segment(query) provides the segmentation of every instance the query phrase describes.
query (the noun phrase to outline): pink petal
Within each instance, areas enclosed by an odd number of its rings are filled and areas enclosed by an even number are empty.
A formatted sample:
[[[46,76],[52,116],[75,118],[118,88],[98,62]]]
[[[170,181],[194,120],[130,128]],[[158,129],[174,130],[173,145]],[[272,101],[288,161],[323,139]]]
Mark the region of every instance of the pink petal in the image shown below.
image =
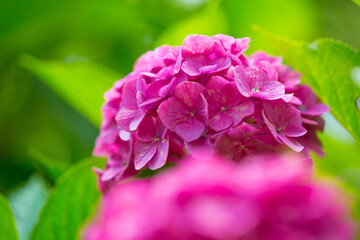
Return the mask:
[[[212,52],[214,45],[214,41],[211,37],[200,35],[188,35],[184,40],[181,46],[181,52],[184,58],[185,57],[190,55],[199,54],[208,54]]]
[[[279,82],[274,81],[270,81],[262,84],[262,85],[260,88],[260,92],[257,92],[252,95],[258,97],[260,97],[258,98],[269,100],[274,100],[279,99],[283,97],[285,93],[285,89],[284,85]]]
[[[244,102],[236,106],[234,106],[228,109],[227,112],[233,119],[233,125],[235,126],[239,124],[244,118],[254,113],[254,109],[255,107],[254,103],[249,100],[245,100]]]
[[[171,94],[173,94],[172,93],[176,86],[178,86],[181,82],[186,81],[187,81],[187,77],[186,74],[178,74],[177,76],[172,78],[169,84],[163,87],[159,90],[159,94],[161,97],[165,97]]]
[[[141,122],[143,119],[145,115],[145,112],[143,112],[137,111],[137,115],[130,121],[129,129],[131,132],[137,130],[138,126]]]
[[[197,119],[198,119],[206,124],[208,123],[208,104],[205,98],[202,94],[200,94],[195,111],[195,115]]]
[[[259,69],[260,69],[266,72],[270,81],[278,81],[278,73],[275,67],[270,63],[266,61],[261,61],[259,64]]]
[[[124,141],[129,141],[131,138],[131,133],[126,131],[122,129],[119,131],[119,137]]]
[[[199,138],[203,133],[205,129],[205,124],[197,119],[193,117],[185,121],[178,123],[175,127],[175,131],[183,140],[188,141],[193,141]]]
[[[242,66],[238,66],[234,68],[234,77],[236,85],[241,94],[246,97],[250,97],[249,91],[250,89],[250,84],[247,78],[246,72],[244,68]]]
[[[113,167],[109,168],[104,170],[102,175],[101,177],[101,181],[107,181],[115,177],[116,176],[121,174],[127,167],[127,165],[119,165],[121,166]]]
[[[165,165],[168,156],[169,148],[169,141],[167,137],[166,139],[162,139],[160,143],[157,144],[157,149],[156,153],[153,158],[148,164],[148,166],[151,170],[155,170],[160,168]]]
[[[287,136],[290,137],[298,137],[302,136],[306,134],[307,130],[300,125],[289,125],[285,127],[282,132],[283,133]]]
[[[270,120],[265,113],[266,110],[263,110],[262,113],[263,118],[266,125],[275,139],[278,141],[278,134],[277,130],[275,126]]]
[[[168,99],[161,103],[157,111],[159,116],[159,117],[164,125],[171,130],[174,131],[176,126],[179,122],[184,122],[187,117],[188,114],[189,116],[189,111],[188,111],[183,103],[178,99],[174,97],[172,97]]]
[[[330,111],[330,109],[327,105],[320,103],[318,103],[310,107],[304,111],[301,111],[302,114],[312,116],[316,116],[324,114]]]
[[[318,125],[318,122],[307,118],[301,117],[303,118],[301,118],[303,123],[306,124],[314,125]]]
[[[293,97],[294,94],[292,93],[290,94],[284,94],[282,98],[282,100],[283,100],[287,103],[291,101]]]
[[[216,131],[220,131],[228,128],[232,126],[233,122],[233,118],[228,115],[228,114],[221,112],[211,118],[208,123],[209,127]]]
[[[214,73],[227,69],[231,64],[231,59],[226,57],[219,57],[221,58],[216,58],[208,63],[210,65],[215,65],[216,67],[212,70],[207,73]],[[204,71],[203,73],[205,73]]]
[[[157,133],[156,132],[154,118],[150,116],[146,117],[145,117],[139,126],[138,133],[138,139],[140,139],[142,141],[152,141],[155,136],[156,138]]]
[[[137,89],[136,87],[137,83],[137,79],[132,79],[134,80],[131,80],[125,84],[122,93],[122,101],[125,107],[130,110],[135,110],[138,108],[137,105],[137,98],[136,100],[137,93]]]
[[[195,82],[186,81],[181,83],[176,87],[174,92],[174,96],[183,102],[189,109],[190,110],[195,110],[197,106],[198,101],[200,94],[206,95],[206,88],[200,84]]]
[[[230,83],[230,82],[222,77],[218,76],[213,76],[215,77],[211,77],[206,86],[206,88],[208,92],[209,98],[211,98],[220,103],[228,103],[228,100],[232,97],[232,93],[234,92],[229,92],[232,90],[232,86],[230,84],[231,90],[227,89],[226,88],[226,92],[224,92],[225,89],[224,89],[226,85]]]
[[[303,104],[301,100],[295,96],[293,96],[289,102],[290,103],[295,105],[299,105]],[[286,93],[284,96],[287,95]]]
[[[292,149],[297,152],[301,152],[304,148],[300,143],[291,138],[289,138],[282,134],[279,134],[278,136],[281,141],[286,145]]]
[[[152,141],[153,142],[144,142],[140,140],[137,140],[135,144],[134,153],[135,157],[134,162],[136,171],[142,168],[152,159],[155,154],[157,150],[157,146],[156,142]]]
[[[194,141],[184,143],[186,149],[190,154],[194,155],[198,153],[202,153],[205,152],[209,154],[210,157],[214,150],[213,145],[208,137],[200,137],[200,138]],[[206,160],[205,158],[204,160]]]
[[[135,118],[138,116],[139,112],[138,110],[130,110],[124,107],[120,109],[120,110],[116,116],[116,118],[115,118],[120,127],[126,131],[130,132],[130,124],[134,118]]]
[[[200,76],[201,74],[201,69],[205,64],[207,57],[203,55],[197,55],[199,56],[190,57],[185,60],[182,65],[181,68],[187,75],[192,76]],[[210,61],[209,58],[208,61]]]

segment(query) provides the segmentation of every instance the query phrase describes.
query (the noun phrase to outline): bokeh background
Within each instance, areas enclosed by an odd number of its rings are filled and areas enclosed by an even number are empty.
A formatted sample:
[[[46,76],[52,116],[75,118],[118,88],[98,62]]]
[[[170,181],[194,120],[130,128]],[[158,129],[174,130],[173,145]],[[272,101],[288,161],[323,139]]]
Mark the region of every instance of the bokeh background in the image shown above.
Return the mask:
[[[360,49],[360,7],[349,0],[255,0],[251,1],[239,0],[108,0],[104,1],[36,0],[0,0],[0,192],[9,198],[17,221],[28,221],[29,229],[38,216],[32,212],[40,209],[57,175],[76,162],[90,156],[100,125],[100,108],[104,91],[109,88],[113,82],[130,72],[134,62],[141,54],[162,44],[179,45],[187,34],[201,34],[212,35],[220,33],[227,34],[237,37],[252,37],[250,52],[261,49],[276,54],[270,42],[254,29],[254,24],[273,34],[297,40],[311,41],[320,37],[328,37],[340,40]],[[327,156],[321,159],[315,158],[316,172],[337,182],[352,195],[357,196],[360,188],[360,148],[346,131],[328,113],[326,131],[321,136]],[[20,235],[25,236],[29,230],[23,229]],[[359,215],[359,206],[355,210]]]

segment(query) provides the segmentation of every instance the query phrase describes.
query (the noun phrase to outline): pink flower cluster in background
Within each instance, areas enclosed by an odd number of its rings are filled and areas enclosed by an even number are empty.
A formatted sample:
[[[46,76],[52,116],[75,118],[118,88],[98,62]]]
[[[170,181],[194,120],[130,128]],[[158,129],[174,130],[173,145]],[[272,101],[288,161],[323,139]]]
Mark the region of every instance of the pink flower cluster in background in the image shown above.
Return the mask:
[[[297,159],[287,159],[290,163],[270,156],[262,161],[254,161],[238,164],[202,153],[184,161],[183,163],[152,178],[139,180],[127,181],[114,187],[104,197],[101,208],[93,222],[86,227],[83,236],[84,240],[103,240],[180,239],[217,239],[270,240],[274,239],[311,240],[348,240],[353,239],[355,232],[355,225],[343,200],[333,188],[320,183],[312,182],[307,170],[303,168],[304,164],[295,164]]]
[[[323,155],[321,144],[316,136],[316,131],[323,129],[324,123],[320,115],[329,111],[327,106],[319,102],[310,87],[299,84],[301,75],[282,64],[282,58],[270,56],[262,52],[257,52],[247,57],[243,55],[249,44],[250,38],[235,39],[225,35],[216,35],[212,37],[197,35],[188,35],[182,45],[173,47],[165,45],[144,54],[135,63],[133,71],[123,79],[119,80],[105,95],[106,101],[102,108],[103,121],[93,154],[109,158],[105,170],[97,170],[102,189],[126,176],[134,174],[137,170],[147,167],[154,170],[162,167],[167,161],[176,160],[188,153],[192,154],[204,148],[228,158],[237,161],[255,153],[279,152],[288,149],[308,155],[311,150]]]

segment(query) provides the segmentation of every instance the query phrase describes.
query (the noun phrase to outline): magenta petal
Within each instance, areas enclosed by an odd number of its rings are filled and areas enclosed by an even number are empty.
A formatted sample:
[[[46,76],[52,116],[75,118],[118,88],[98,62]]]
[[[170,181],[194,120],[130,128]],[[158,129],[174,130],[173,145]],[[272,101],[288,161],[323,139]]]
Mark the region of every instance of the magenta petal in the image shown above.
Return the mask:
[[[318,122],[307,118],[302,117],[301,119],[303,123],[313,125],[318,125]]]
[[[155,127],[154,118],[150,116],[145,118],[144,118],[140,125],[139,124],[138,135],[138,139],[140,139],[142,141],[152,141],[155,136],[157,135]]]
[[[214,40],[210,37],[202,35],[188,35],[184,40],[181,47],[181,52],[184,57],[191,55],[198,54],[208,54],[213,51],[214,44]]]
[[[135,131],[138,127],[138,126],[141,122],[143,119],[145,115],[145,112],[143,112],[137,111],[137,115],[130,121],[129,130],[131,131]]]
[[[200,138],[194,141],[184,143],[186,149],[189,153],[193,155],[206,152],[207,153],[208,153],[210,157],[214,150],[213,144],[211,142],[209,138],[205,137],[200,137]],[[206,160],[205,158],[204,160]]]
[[[266,61],[261,61],[259,64],[259,69],[260,69],[266,72],[270,81],[277,81],[278,79],[278,73],[274,66],[270,63]]]
[[[195,82],[186,81],[181,83],[176,87],[174,92],[174,96],[183,102],[189,109],[190,110],[195,110],[200,94],[205,94],[206,92],[206,88],[200,84]]]
[[[152,141],[153,142],[144,142],[140,140],[137,140],[135,144],[134,150],[135,160],[134,158],[135,169],[138,170],[142,168],[152,159],[155,154],[157,150],[157,146],[156,142]]]
[[[211,71],[211,73],[215,73],[223,70],[228,68],[231,64],[231,59],[226,57],[219,57],[221,58],[217,58],[209,62],[209,65],[213,65],[217,66]]]
[[[243,119],[244,118],[254,113],[254,109],[255,105],[250,101],[244,101],[244,102],[236,106],[229,108],[227,112],[233,119],[233,122],[234,126],[238,125]]]
[[[290,103],[294,105],[301,105],[302,103],[302,102],[298,97],[294,96],[293,96],[289,102]],[[285,96],[288,94],[283,95]]]
[[[196,118],[205,123],[206,125],[208,122],[208,104],[205,98],[201,93],[200,96],[199,95],[197,106],[195,110],[195,114]]]
[[[189,113],[189,112],[181,101],[174,97],[172,97],[168,99],[161,103],[158,109],[158,113],[159,117],[164,125],[171,130],[174,131],[175,127],[176,126],[178,122],[183,122]]]
[[[137,93],[137,89],[136,87],[137,83],[137,79],[133,79],[131,80],[125,84],[122,93],[122,101],[124,105],[126,108],[131,110],[135,110],[138,108],[137,105],[137,97],[136,99]]]
[[[262,113],[263,118],[266,125],[275,139],[278,140],[278,135],[277,130],[275,126],[269,119],[265,113],[266,110],[263,110]]]
[[[121,140],[125,141],[129,141],[131,138],[131,133],[122,129],[119,131],[119,136]]]
[[[180,84],[181,82],[186,81],[187,81],[187,76],[184,74],[179,75],[177,76],[172,78],[169,84],[163,87],[159,90],[159,96],[164,97],[168,96],[168,95],[172,94],[172,93],[176,86]]]
[[[301,152],[304,148],[300,143],[291,138],[289,138],[283,135],[284,134],[279,134],[278,136],[281,141],[286,145],[292,149],[297,152]]]
[[[220,131],[228,128],[232,126],[233,122],[233,118],[228,115],[227,113],[223,113],[221,112],[211,118],[208,123],[209,127],[216,131]]]
[[[256,92],[254,95],[260,98],[270,100],[274,100],[279,99],[283,97],[285,93],[285,88],[283,84],[279,82],[274,81],[270,81],[262,84],[262,85],[260,88],[260,92]]]
[[[175,127],[175,131],[183,140],[188,141],[193,141],[199,138],[203,133],[205,129],[205,124],[197,119],[193,117],[191,118],[190,118],[186,121],[178,123]]]
[[[299,125],[289,125],[285,127],[286,128],[282,131],[286,136],[293,137],[299,137],[305,135],[307,131],[305,128]]]
[[[157,144],[157,149],[156,153],[153,158],[148,164],[148,166],[151,170],[155,170],[160,168],[165,165],[168,156],[169,148],[169,143],[168,136],[166,139],[162,139],[161,142]]]
[[[316,116],[324,114],[330,111],[330,109],[327,105],[320,103],[319,103],[310,107],[304,111],[301,111],[302,114],[312,116]]]
[[[116,176],[121,174],[121,172],[125,171],[125,170],[127,167],[127,165],[119,165],[121,166],[113,167],[109,168],[104,170],[102,175],[101,177],[101,181],[107,181],[115,177]]]
[[[139,107],[142,108],[148,107],[150,109],[149,107],[150,105],[159,104],[159,102],[164,98],[160,97],[153,97],[155,98],[151,98],[142,102],[143,103],[139,104]]]
[[[210,60],[207,56],[201,55],[195,55],[197,56],[193,56],[186,58],[186,59],[183,63],[181,67],[181,68],[184,72],[190,76],[199,76],[202,74],[201,69],[207,65],[206,63],[211,61]],[[215,68],[215,66],[212,66],[212,68]]]
[[[283,100],[287,103],[291,101],[293,97],[294,94],[292,93],[290,94],[284,94],[282,98],[282,100]]]
[[[250,83],[249,83],[247,78],[245,69],[241,66],[238,66],[234,68],[234,76],[236,85],[241,94],[246,97],[250,97],[249,91],[251,87],[250,88]]]
[[[116,120],[120,127],[125,130],[129,132],[130,132],[130,124],[135,117],[138,116],[139,112],[138,110],[130,110],[124,107],[123,107],[116,116]]]

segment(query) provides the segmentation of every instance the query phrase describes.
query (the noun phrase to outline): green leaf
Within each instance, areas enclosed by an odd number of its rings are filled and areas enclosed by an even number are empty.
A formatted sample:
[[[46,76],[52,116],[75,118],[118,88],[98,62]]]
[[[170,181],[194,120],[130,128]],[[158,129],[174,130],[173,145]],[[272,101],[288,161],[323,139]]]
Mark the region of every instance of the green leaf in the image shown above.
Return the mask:
[[[342,180],[342,185],[345,189],[352,197],[355,202],[354,211],[355,216],[360,220],[360,163],[357,156],[360,156],[360,147],[359,143],[345,144],[335,139],[330,138],[327,134],[317,134],[322,143],[324,147],[324,151],[326,152],[326,156],[324,158],[320,158],[315,155],[312,156],[314,160],[314,165],[317,173],[321,175],[329,175],[334,176],[338,179]]]
[[[200,34],[212,36],[213,35],[227,32],[227,21],[226,16],[220,6],[220,0],[216,0],[214,1],[210,1],[205,8],[201,11],[195,14],[185,18],[169,26],[158,38],[155,45],[159,46],[163,44],[176,45],[181,45],[185,37],[190,34]]]
[[[28,55],[23,55],[20,61],[20,65],[34,73],[54,91],[67,101],[72,106],[86,117],[96,126],[100,126],[101,119],[100,108],[104,101],[103,95],[121,75],[118,73],[101,65],[95,63],[84,61],[75,61],[70,63],[66,63],[58,61],[43,61]]]
[[[16,227],[19,235],[19,240],[25,240],[29,239],[30,234],[38,219],[41,210],[48,196],[49,192],[49,187],[45,181],[41,177],[37,175],[33,175],[29,179],[24,186],[12,192],[7,196],[11,207],[13,211],[16,223]]]
[[[13,240],[18,239],[15,226],[14,218],[11,211],[10,207],[6,199],[1,195],[0,196],[0,224],[1,228],[0,233],[0,240]]]
[[[353,2],[360,6],[360,0],[352,0]]]
[[[31,158],[32,162],[36,168],[40,170],[52,183],[69,167],[70,163],[67,162],[54,159],[51,159],[44,155],[41,151],[34,147],[30,147],[29,151],[29,155]]]
[[[334,116],[349,132],[357,141],[360,141],[360,112],[356,103],[360,96],[360,90],[359,86],[355,81],[359,78],[360,56],[360,52],[356,49],[352,48],[344,43],[330,39],[320,39],[309,44],[305,42],[299,42],[272,36],[263,32],[263,33],[274,45],[279,53],[289,65],[303,74],[302,82],[310,85],[320,99],[325,103],[330,106],[331,112]]]
[[[32,240],[41,240],[45,239],[49,240],[76,239],[79,237],[79,232],[84,222],[92,213],[93,209],[99,198],[100,194],[97,188],[95,173],[91,169],[92,166],[101,166],[104,164],[104,160],[96,159],[89,159],[76,164],[63,174],[58,180],[55,188],[51,194],[40,216],[39,221],[36,226],[31,237]]]

